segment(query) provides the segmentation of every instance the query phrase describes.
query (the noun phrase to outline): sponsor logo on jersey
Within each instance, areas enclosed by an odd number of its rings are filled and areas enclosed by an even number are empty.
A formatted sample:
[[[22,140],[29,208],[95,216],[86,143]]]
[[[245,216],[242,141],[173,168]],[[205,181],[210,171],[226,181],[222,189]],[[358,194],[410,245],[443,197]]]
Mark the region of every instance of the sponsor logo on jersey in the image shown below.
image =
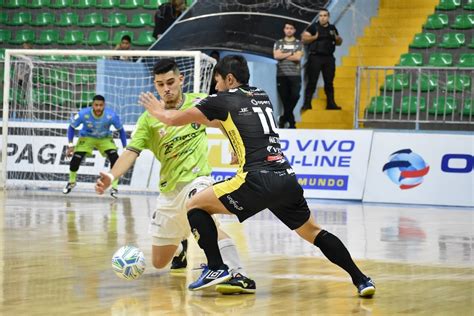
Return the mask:
[[[191,126],[195,129],[198,130],[201,125],[198,123],[194,123],[196,122],[192,123],[191,122]]]
[[[85,114],[84,117],[85,119],[89,119],[90,117],[90,115],[89,114]]]
[[[254,105],[258,106],[259,105],[271,105],[271,102],[268,100],[259,100],[251,99],[250,103],[251,102]]]
[[[227,195],[227,198],[230,204],[237,210],[242,211],[244,208],[241,206],[239,206],[238,201],[234,200],[230,195]]]

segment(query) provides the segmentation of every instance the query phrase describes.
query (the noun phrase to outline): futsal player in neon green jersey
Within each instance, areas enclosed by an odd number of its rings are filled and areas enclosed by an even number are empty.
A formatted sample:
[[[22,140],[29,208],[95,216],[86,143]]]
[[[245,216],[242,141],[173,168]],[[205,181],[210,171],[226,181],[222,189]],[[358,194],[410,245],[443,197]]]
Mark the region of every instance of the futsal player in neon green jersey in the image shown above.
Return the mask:
[[[163,268],[172,260],[171,270],[182,269],[186,267],[187,237],[191,234],[185,207],[187,201],[196,193],[211,186],[214,182],[210,176],[211,168],[208,162],[208,145],[206,131],[206,126],[192,123],[179,127],[169,126],[152,117],[148,112],[144,112],[138,120],[130,142],[127,147],[109,173],[102,173],[96,184],[96,192],[102,194],[114,179],[120,177],[132,166],[142,150],[149,149],[161,163],[160,178],[159,184],[160,194],[157,201],[157,208],[152,217],[150,227],[153,242],[152,247],[152,263],[157,268]],[[156,90],[168,109],[185,110],[193,107],[201,100],[205,98],[206,94],[194,93],[182,93],[184,78],[175,62],[170,59],[163,59],[154,66],[154,82]],[[255,293],[255,282],[245,276],[234,242],[222,230],[218,229],[219,235],[218,240],[219,248],[233,276],[246,282],[237,282],[237,286],[222,287],[219,291],[223,293]]]
[[[92,106],[81,110],[73,116],[67,132],[68,142],[67,157],[72,157],[70,164],[70,171],[69,180],[62,193],[67,194],[76,186],[77,171],[84,157],[92,155],[92,151],[95,149],[99,150],[102,156],[106,156],[109,160],[112,167],[118,158],[117,147],[113,140],[110,128],[112,124],[120,133],[120,138],[124,149],[127,143],[125,132],[119,117],[111,108],[105,107],[105,98],[101,95],[97,95],[93,97]],[[116,179],[112,185],[111,196],[117,198],[118,179]],[[74,132],[81,124],[82,128],[79,133],[79,138],[76,145],[73,144]]]

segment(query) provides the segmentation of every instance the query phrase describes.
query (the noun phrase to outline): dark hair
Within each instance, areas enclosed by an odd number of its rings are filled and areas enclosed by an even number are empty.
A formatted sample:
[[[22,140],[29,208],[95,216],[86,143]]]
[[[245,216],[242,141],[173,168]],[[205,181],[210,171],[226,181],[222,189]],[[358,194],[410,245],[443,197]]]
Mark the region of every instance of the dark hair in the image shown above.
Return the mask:
[[[248,67],[246,59],[240,55],[228,55],[223,58],[219,61],[215,67],[215,73],[220,75],[224,79],[228,74],[232,74],[240,84],[247,84],[250,76]]]
[[[319,12],[324,11],[328,13],[328,16],[330,16],[330,12],[325,8],[321,8],[319,11]]]
[[[101,95],[95,95],[92,100],[93,101],[104,101],[105,103],[105,98]]]
[[[289,25],[294,26],[292,27],[296,28],[296,25],[294,21],[288,20],[286,22],[285,20],[284,26]]]
[[[154,65],[153,70],[153,74],[155,75],[167,73],[167,72],[172,71],[176,73],[180,73],[178,66],[174,60],[170,59],[161,59]]]
[[[131,37],[128,35],[124,35],[123,37],[122,35],[121,41],[126,40],[131,43]]]

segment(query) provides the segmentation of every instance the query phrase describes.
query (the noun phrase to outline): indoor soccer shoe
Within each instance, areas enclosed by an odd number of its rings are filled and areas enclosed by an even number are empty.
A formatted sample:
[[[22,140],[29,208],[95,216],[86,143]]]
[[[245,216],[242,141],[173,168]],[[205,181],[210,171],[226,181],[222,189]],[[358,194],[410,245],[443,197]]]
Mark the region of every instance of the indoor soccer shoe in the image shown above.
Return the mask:
[[[115,199],[119,198],[118,197],[118,189],[112,188],[110,192],[110,195]]]
[[[357,286],[359,296],[364,297],[370,297],[374,295],[375,293],[375,283],[369,278],[367,278],[367,279],[358,285]]]
[[[187,248],[188,244],[186,239],[181,242],[183,248],[182,249],[178,256],[173,257],[170,269],[171,269],[171,272],[179,272],[184,270],[187,266]]]
[[[194,291],[201,290],[208,287],[224,282],[228,280],[232,277],[228,270],[228,267],[224,264],[218,269],[212,270],[206,265],[202,266],[203,270],[201,275],[195,282],[191,283],[188,287],[189,290]]]
[[[63,194],[67,194],[71,192],[71,191],[76,185],[76,183],[66,183],[68,184],[64,187],[63,192]]]
[[[255,282],[251,279],[246,277],[239,273],[233,275],[231,279],[226,282],[216,285],[216,291],[223,294],[254,294],[256,290],[256,286]]]

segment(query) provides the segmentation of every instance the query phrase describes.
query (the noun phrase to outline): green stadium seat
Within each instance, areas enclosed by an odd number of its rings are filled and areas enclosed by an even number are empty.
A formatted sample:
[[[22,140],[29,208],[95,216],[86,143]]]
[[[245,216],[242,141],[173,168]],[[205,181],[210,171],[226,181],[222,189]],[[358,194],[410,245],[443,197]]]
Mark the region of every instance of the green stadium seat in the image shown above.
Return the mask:
[[[82,44],[82,43],[84,39],[84,34],[82,31],[78,30],[66,30],[63,40],[58,41],[58,44],[65,45],[77,45]]]
[[[96,26],[101,25],[103,21],[103,17],[102,14],[95,12],[91,13],[90,13],[85,16],[84,17],[82,21],[78,23],[78,26],[83,27],[92,27]]]
[[[56,9],[64,9],[69,8],[72,6],[73,0],[52,0],[52,1],[49,6],[49,8]]]
[[[439,67],[449,67],[453,65],[453,59],[452,54],[448,53],[432,53],[429,57],[429,59],[428,66]]]
[[[133,42],[134,37],[134,33],[131,31],[119,31],[114,34],[113,39],[109,41],[109,44],[114,45],[119,44],[121,40],[124,35],[128,35],[130,36],[132,40],[132,44],[134,44],[134,40]]]
[[[27,42],[33,43],[35,39],[35,33],[33,30],[23,29],[18,31],[17,31],[15,35],[15,38],[9,41],[10,45],[11,44],[19,45]]]
[[[65,60],[64,56],[58,55],[49,55],[45,56],[41,56],[40,59],[44,61],[63,61]],[[55,29],[54,31],[56,31]]]
[[[78,9],[87,9],[92,8],[96,6],[96,0],[78,0],[78,2],[72,4],[72,7]]]
[[[31,20],[32,20],[32,16],[30,12],[18,12],[11,16],[10,18],[6,23],[7,25],[14,26],[21,26],[30,24]]]
[[[152,44],[156,41],[156,38],[153,37],[153,32],[151,31],[147,31],[143,32],[140,32],[140,33],[137,39],[133,43],[133,45],[140,46],[149,46]]]
[[[93,30],[95,31],[91,31],[88,35],[88,38],[85,44],[93,46],[101,45],[105,45],[108,44],[109,37],[109,33],[108,31],[100,30]]]
[[[0,14],[0,24],[6,24],[6,23],[8,20],[8,12],[4,11],[1,11]]]
[[[474,49],[474,36],[472,36],[471,41],[472,42],[468,44],[468,47],[472,49]]]
[[[438,46],[442,48],[447,48],[454,49],[462,47],[465,43],[465,35],[462,33],[445,33],[444,35],[443,33],[442,41]]]
[[[438,75],[430,74],[421,74],[420,79],[421,80],[417,79],[414,85],[411,86],[411,90],[414,91],[418,91],[418,86],[420,83],[420,88],[421,92],[433,91],[434,90],[439,86],[439,79]]]
[[[464,15],[460,15],[456,16],[455,21],[454,23],[450,25],[451,28],[456,29],[470,29],[474,28],[474,14],[462,14]]]
[[[76,69],[74,76],[74,78],[73,83],[77,85],[80,84],[96,83],[96,73],[95,69]]]
[[[467,0],[467,2],[463,8],[466,10],[474,10],[474,0]]]
[[[372,97],[371,101],[368,107],[367,108],[367,112],[373,114],[377,114],[391,112],[393,108],[393,98],[389,96],[379,96],[375,97]]]
[[[4,60],[5,58],[5,49],[0,49],[0,60]]]
[[[3,4],[3,8],[14,9],[16,9],[21,8],[25,6],[27,1],[25,0],[9,0]]]
[[[123,3],[119,4],[119,8],[124,9],[137,9],[144,6],[144,0],[125,0]]]
[[[431,114],[440,116],[446,114],[446,115],[451,114],[456,110],[456,100],[452,97],[451,96],[445,97],[443,96],[436,99],[437,98],[434,99],[431,107],[428,112]]]
[[[416,114],[417,110],[418,102],[418,98],[415,96],[404,96],[402,99],[401,107],[397,108],[396,111],[397,113],[408,114]],[[420,97],[419,108],[420,106],[420,111],[425,111],[426,109],[426,101],[425,97]]]
[[[116,27],[125,25],[127,22],[127,15],[123,14],[125,13],[114,12],[109,14],[107,21],[102,23],[102,26],[107,27]]]
[[[448,15],[446,14],[440,13],[442,14],[433,14],[428,16],[427,20],[423,26],[426,29],[442,29],[446,27],[447,27],[449,19]]]
[[[31,0],[31,1],[26,3],[25,7],[27,8],[34,9],[41,9],[50,5],[50,1],[52,0]]]
[[[49,45],[56,44],[59,40],[59,30],[45,30],[41,32],[39,37],[35,42],[35,44],[40,45]]]
[[[160,5],[166,2],[166,0],[149,0],[147,4],[146,2],[143,6],[144,9],[155,10],[157,10]]]
[[[419,67],[423,66],[423,58],[421,54],[419,53],[406,53],[401,55],[400,59],[399,66],[412,67]]]
[[[99,0],[96,4],[96,8],[103,9],[109,9],[118,8],[120,3],[120,0]]]
[[[385,82],[380,89],[382,91],[400,91],[409,86],[409,75],[407,74],[390,74],[392,75],[387,75],[385,78]]]
[[[0,44],[8,43],[11,39],[12,35],[11,30],[0,30]]]
[[[461,0],[440,0],[439,4],[435,7],[437,8],[435,9],[448,11],[455,10],[461,6]]]
[[[38,14],[37,14],[34,20],[30,22],[30,25],[33,26],[44,26],[53,25],[55,21],[55,14],[50,12],[43,12]]]
[[[67,12],[61,14],[58,21],[57,21],[55,25],[58,26],[64,27],[71,26],[76,26],[78,22],[79,18],[77,13],[73,12]]]
[[[466,99],[464,100],[464,104],[462,112],[463,115],[468,116],[474,116],[474,107],[473,109],[474,99],[472,98],[468,99]]]
[[[50,85],[51,84],[56,84],[62,82],[67,82],[69,81],[67,69],[56,69],[58,68],[52,69],[44,68],[41,74],[39,79],[41,83]]]
[[[79,107],[86,107],[90,105],[91,105],[92,100],[96,93],[95,91],[82,91],[79,100],[77,100],[76,105]]]
[[[461,55],[459,59],[459,63],[456,65],[459,67],[473,68],[474,66],[474,53],[466,53]]]
[[[153,26],[154,24],[153,16],[151,14],[145,13],[139,13],[141,14],[137,14],[133,15],[131,22],[127,23],[126,26],[129,27],[136,28],[140,28],[148,26]]]
[[[454,75],[449,75],[447,76],[446,89],[451,92],[455,91],[459,92],[466,91],[470,90],[471,84],[471,77],[467,75],[458,74]]]
[[[433,47],[436,43],[436,35],[432,33],[417,33],[419,34],[415,34],[414,40],[410,43],[409,47],[412,48],[429,48]]]
[[[49,89],[42,88],[38,89],[33,89],[33,99],[35,103],[39,104],[43,104],[60,105],[66,102],[70,102],[73,100],[72,93],[67,90],[59,89],[55,91],[50,91]]]

